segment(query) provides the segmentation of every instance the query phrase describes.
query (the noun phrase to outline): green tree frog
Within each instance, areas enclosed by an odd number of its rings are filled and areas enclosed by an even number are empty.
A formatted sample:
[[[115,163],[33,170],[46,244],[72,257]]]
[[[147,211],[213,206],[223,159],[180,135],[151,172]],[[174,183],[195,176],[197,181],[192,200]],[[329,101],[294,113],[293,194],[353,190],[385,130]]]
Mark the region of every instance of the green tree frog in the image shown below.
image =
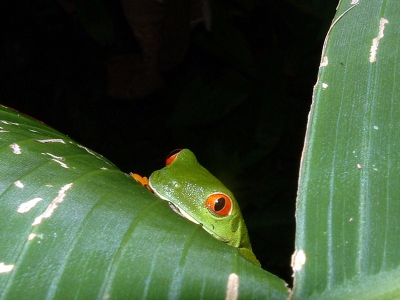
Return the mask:
[[[154,172],[150,175],[149,180],[136,174],[131,174],[135,179],[148,188],[156,195],[162,199],[168,201],[172,209],[177,213],[195,223],[200,225],[215,238],[229,245],[237,248],[241,254],[255,265],[260,266],[259,262],[255,256],[252,250],[247,230],[239,208],[238,204],[230,190],[225,187],[222,183],[207,170],[199,164],[194,154],[189,149],[183,149],[171,153],[166,161],[166,166],[162,169]]]

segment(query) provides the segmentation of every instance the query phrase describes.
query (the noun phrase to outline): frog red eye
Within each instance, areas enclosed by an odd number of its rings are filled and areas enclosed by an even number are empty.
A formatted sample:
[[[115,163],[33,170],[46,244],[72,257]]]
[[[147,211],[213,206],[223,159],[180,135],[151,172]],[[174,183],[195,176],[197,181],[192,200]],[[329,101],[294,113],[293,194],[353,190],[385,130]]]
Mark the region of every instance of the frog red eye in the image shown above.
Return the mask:
[[[232,207],[232,201],[230,197],[223,193],[216,193],[209,195],[206,201],[206,206],[211,213],[218,216],[226,216],[230,214]]]
[[[176,149],[169,153],[169,155],[167,157],[166,161],[166,165],[168,165],[172,163],[181,151],[183,149]]]

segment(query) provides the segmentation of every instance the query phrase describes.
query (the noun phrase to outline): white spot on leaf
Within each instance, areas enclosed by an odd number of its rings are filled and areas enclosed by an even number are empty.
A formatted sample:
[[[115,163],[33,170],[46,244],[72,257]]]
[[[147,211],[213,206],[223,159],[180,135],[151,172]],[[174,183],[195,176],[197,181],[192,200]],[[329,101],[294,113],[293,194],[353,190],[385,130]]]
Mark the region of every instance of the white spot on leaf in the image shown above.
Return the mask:
[[[361,164],[357,164],[357,168],[360,169],[362,168]]]
[[[92,151],[86,147],[82,145],[78,144],[75,144],[80,148],[81,148],[85,150],[90,154],[96,157],[97,159],[102,160],[109,165],[111,165],[111,164],[102,158],[103,157],[99,155]]]
[[[42,140],[34,140],[41,143],[61,143],[65,144],[64,140],[60,139],[46,139]]]
[[[28,237],[28,241],[32,241],[33,239],[37,238],[39,239],[38,243],[41,243],[40,239],[41,240],[43,240],[44,236],[43,233],[38,234],[32,233],[30,233]]]
[[[86,147],[79,144],[77,144],[78,147],[84,149],[85,150],[90,154],[97,157],[95,153],[91,151]]]
[[[329,86],[328,85],[327,83],[322,83],[322,88],[325,89]]]
[[[30,233],[28,237],[28,241],[30,241],[34,239],[37,235],[34,233]]]
[[[41,223],[43,219],[48,218],[52,215],[54,211],[58,206],[64,199],[66,195],[66,193],[73,185],[73,183],[70,183],[63,186],[58,193],[58,195],[53,199],[44,212],[44,213],[37,217],[36,218],[32,224],[32,227]]]
[[[66,164],[56,159],[51,159],[61,165],[63,168],[69,168]]]
[[[43,199],[38,197],[21,204],[18,208],[17,212],[20,213],[25,213],[29,211],[34,207],[35,207],[37,203],[43,200]]]
[[[15,181],[14,184],[16,187],[20,188],[24,188],[24,185],[21,181],[17,180],[19,181]]]
[[[351,3],[353,5],[355,5],[359,3],[359,0],[352,0]]]
[[[231,273],[228,278],[227,288],[226,293],[226,300],[234,300],[238,299],[239,285],[239,278],[237,274],[233,273]]]
[[[380,41],[384,36],[384,31],[385,25],[389,23],[389,21],[383,18],[380,19],[380,20],[378,36],[372,40],[372,43],[370,51],[370,56],[369,60],[371,63],[376,61],[377,54]]]
[[[20,154],[22,153],[19,145],[15,143],[14,143],[9,146],[13,149],[13,153],[16,154]]]
[[[60,160],[64,160],[64,158],[62,157],[57,156],[47,152],[48,153],[41,153],[41,154],[50,156],[55,159]]]
[[[377,126],[373,126],[374,129],[377,130],[380,128]]]
[[[291,265],[294,272],[299,271],[301,270],[306,261],[306,255],[304,251],[300,249],[301,250],[296,250],[292,256],[292,258]]]
[[[14,266],[15,265],[7,265],[3,263],[5,262],[1,262],[0,265],[0,274],[5,273],[7,273],[13,270]]]
[[[2,120],[1,122],[8,125],[19,125],[19,123],[4,121],[6,120]]]
[[[326,56],[324,56],[321,61],[320,66],[320,67],[324,67],[328,66],[328,57]]]

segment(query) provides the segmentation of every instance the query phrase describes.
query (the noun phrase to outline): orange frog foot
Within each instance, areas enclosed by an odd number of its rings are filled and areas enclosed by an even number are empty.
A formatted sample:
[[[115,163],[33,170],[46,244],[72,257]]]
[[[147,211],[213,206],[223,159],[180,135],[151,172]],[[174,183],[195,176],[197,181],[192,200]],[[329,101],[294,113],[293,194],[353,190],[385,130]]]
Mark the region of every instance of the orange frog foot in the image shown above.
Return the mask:
[[[134,173],[130,173],[130,174],[135,180],[146,188],[150,191],[152,192],[151,187],[150,189],[149,181],[147,177],[143,177],[138,174]]]

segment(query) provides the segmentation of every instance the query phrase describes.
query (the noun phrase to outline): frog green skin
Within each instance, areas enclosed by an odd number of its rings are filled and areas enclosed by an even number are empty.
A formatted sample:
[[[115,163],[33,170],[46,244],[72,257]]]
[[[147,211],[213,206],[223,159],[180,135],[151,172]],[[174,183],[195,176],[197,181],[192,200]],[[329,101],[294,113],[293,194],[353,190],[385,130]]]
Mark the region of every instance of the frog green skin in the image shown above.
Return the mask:
[[[230,245],[237,248],[241,254],[255,265],[260,266],[259,262],[256,258],[252,250],[247,230],[238,205],[232,193],[214,176],[197,162],[195,155],[189,149],[184,149],[167,157],[166,167],[152,173],[149,179],[149,184],[152,191],[159,197],[169,202],[174,211],[195,223],[200,225],[209,233],[217,239]]]

